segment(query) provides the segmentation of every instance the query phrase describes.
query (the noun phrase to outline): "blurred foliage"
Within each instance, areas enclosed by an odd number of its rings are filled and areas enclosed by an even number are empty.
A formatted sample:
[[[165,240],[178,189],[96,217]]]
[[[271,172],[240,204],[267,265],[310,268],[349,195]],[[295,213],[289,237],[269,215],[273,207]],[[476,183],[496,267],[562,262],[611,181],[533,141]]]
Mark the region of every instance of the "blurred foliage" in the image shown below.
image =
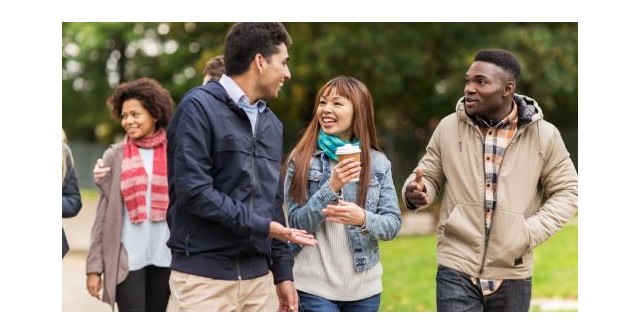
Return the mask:
[[[290,150],[310,118],[313,99],[317,90],[329,79],[342,74],[355,77],[366,83],[373,95],[376,109],[376,125],[381,145],[394,164],[394,176],[397,185],[416,164],[432,131],[440,119],[454,110],[455,102],[463,94],[463,77],[477,50],[485,48],[504,48],[514,51],[521,61],[522,73],[517,92],[535,98],[543,109],[546,119],[562,129],[577,129],[578,97],[578,23],[285,23],[294,43],[290,48],[292,79],[284,87],[278,99],[270,101],[270,105],[285,125],[285,152]],[[119,124],[110,118],[105,102],[117,84],[146,76],[156,79],[172,92],[176,104],[187,90],[202,83],[202,70],[208,59],[223,52],[224,37],[231,23],[62,23],[63,115],[62,124],[70,138],[107,144],[112,142],[121,131]],[[575,131],[575,150],[570,149],[577,166],[577,131]]]

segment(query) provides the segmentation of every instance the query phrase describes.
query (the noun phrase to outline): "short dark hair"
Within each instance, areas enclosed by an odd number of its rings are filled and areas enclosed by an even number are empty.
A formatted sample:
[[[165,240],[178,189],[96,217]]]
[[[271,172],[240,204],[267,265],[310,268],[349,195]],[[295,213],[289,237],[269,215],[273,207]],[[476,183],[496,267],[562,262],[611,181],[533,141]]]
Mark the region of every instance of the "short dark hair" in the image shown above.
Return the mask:
[[[170,93],[155,80],[150,78],[141,78],[134,81],[123,83],[116,87],[115,92],[107,99],[107,104],[111,111],[112,116],[117,120],[122,120],[122,107],[124,102],[130,99],[137,99],[143,106],[153,117],[157,119],[157,126],[163,129],[167,127],[175,105]]]
[[[283,43],[287,48],[291,45],[292,41],[289,34],[282,23],[274,22],[263,22],[259,23],[237,23],[232,26],[226,36],[224,50],[224,58],[226,71],[229,76],[242,74],[247,71],[251,62],[256,54],[261,54],[269,61],[271,56],[278,51],[278,46]]]
[[[224,57],[223,55],[219,55],[213,58],[212,58],[207,62],[203,72],[204,75],[208,75],[217,80],[225,73],[225,68]]]
[[[475,57],[474,61],[480,61],[492,63],[500,67],[511,75],[513,76],[515,82],[517,83],[519,79],[521,66],[516,56],[511,52],[507,50],[499,49],[486,49],[478,52]]]

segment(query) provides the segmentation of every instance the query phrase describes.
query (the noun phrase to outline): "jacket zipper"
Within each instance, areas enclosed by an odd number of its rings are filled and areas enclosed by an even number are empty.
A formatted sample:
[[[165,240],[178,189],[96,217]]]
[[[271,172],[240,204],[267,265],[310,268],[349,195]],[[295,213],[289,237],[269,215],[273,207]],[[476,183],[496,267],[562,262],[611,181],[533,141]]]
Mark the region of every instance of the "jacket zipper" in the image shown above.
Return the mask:
[[[253,211],[254,200],[256,179],[255,174],[256,174],[255,165],[255,157],[257,153],[257,138],[251,127],[251,123],[249,125],[252,132],[252,141],[251,164],[252,168],[251,181],[251,194],[249,200],[249,212]],[[242,279],[241,275],[240,266],[240,261],[237,257],[235,260],[236,269],[238,277],[238,281]],[[258,129],[259,122],[260,118],[260,112],[256,116],[256,123],[255,128]],[[249,235],[249,244],[251,245],[253,242],[253,235]]]
[[[253,209],[253,204],[255,193],[255,188],[256,180],[255,173],[256,175],[255,164],[255,157],[257,153],[257,139],[256,134],[252,132],[252,146],[251,163],[252,167],[251,184],[251,193],[249,201],[249,210],[252,211]],[[256,119],[256,129],[258,129],[260,118],[260,113],[258,113]]]
[[[252,150],[253,148],[252,157],[252,192],[250,198],[249,208],[251,212],[253,209],[253,203],[255,191],[255,187],[256,181],[255,176],[256,172],[255,167],[255,158],[257,155],[257,138],[256,134],[252,134]],[[256,130],[260,122],[260,113],[258,113],[256,119]],[[268,252],[269,256],[269,264],[272,265],[273,263],[271,255],[271,251],[269,248]],[[253,244],[254,235],[250,235],[250,244]]]
[[[480,275],[484,272],[484,268],[489,241],[491,229],[492,228],[487,229],[485,226],[485,242],[479,275]],[[515,141],[518,137],[522,135],[523,131],[517,131],[516,134],[509,144],[505,149],[503,153],[503,161],[508,149]],[[476,128],[477,131],[480,132],[482,141],[483,149],[484,154],[484,138],[480,130]],[[523,130],[535,122],[531,122],[523,127],[522,130]],[[497,184],[496,186],[496,195],[497,193]],[[497,176],[499,178],[499,172]],[[484,167],[484,161],[483,164]],[[486,176],[486,170],[485,173]]]
[[[484,232],[485,230],[484,237],[484,246],[480,270],[478,276],[481,276],[484,270],[484,266],[489,242],[490,228],[488,229],[485,224],[484,218],[482,224],[485,225]],[[486,171],[484,168],[484,152],[485,140],[484,136],[478,127],[474,126],[470,123],[472,126],[478,133],[481,140],[481,150],[482,154],[481,155],[483,163],[482,162],[483,170],[483,174],[486,175]],[[485,212],[486,208],[483,208],[483,214]]]
[[[242,280],[240,268],[240,263],[239,258],[236,257],[235,260],[235,264],[238,280]]]
[[[487,251],[489,242],[489,238],[491,230],[492,229],[489,229],[485,228],[485,232],[483,256],[482,258],[480,271],[479,273],[479,277],[484,271],[484,266],[486,258]]]
[[[257,145],[257,140],[255,136],[255,134],[252,138],[252,145],[251,164],[252,168],[251,181],[251,193],[249,201],[249,210],[252,211],[253,209],[253,205],[255,193],[255,182],[256,184],[255,175],[255,157],[257,149],[256,147]]]

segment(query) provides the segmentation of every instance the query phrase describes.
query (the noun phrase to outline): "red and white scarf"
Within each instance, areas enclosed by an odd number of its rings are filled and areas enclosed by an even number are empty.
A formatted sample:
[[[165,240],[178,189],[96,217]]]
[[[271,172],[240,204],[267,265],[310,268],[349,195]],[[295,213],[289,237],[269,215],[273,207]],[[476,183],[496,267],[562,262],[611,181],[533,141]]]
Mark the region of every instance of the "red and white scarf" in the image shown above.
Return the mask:
[[[165,221],[169,201],[168,194],[167,168],[166,149],[166,134],[164,129],[160,129],[154,135],[134,141],[125,135],[123,149],[123,158],[121,166],[121,191],[125,206],[129,214],[132,223],[140,223],[147,220],[156,221]],[[150,219],[147,215],[146,194],[148,184],[148,176],[144,168],[142,160],[139,154],[138,147],[154,149],[152,174],[151,179],[151,208]]]

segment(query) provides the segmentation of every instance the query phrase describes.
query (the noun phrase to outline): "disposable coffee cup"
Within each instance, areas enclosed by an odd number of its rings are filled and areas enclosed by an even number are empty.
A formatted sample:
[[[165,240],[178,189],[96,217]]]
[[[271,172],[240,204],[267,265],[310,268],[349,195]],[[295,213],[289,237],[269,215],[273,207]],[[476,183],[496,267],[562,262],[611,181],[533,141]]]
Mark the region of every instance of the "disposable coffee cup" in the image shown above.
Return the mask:
[[[346,144],[337,148],[336,153],[339,162],[349,158],[355,158],[356,161],[360,161],[360,155],[361,151],[359,147],[359,146],[354,145],[350,144]],[[348,182],[357,182],[359,178],[357,177],[352,179]]]

